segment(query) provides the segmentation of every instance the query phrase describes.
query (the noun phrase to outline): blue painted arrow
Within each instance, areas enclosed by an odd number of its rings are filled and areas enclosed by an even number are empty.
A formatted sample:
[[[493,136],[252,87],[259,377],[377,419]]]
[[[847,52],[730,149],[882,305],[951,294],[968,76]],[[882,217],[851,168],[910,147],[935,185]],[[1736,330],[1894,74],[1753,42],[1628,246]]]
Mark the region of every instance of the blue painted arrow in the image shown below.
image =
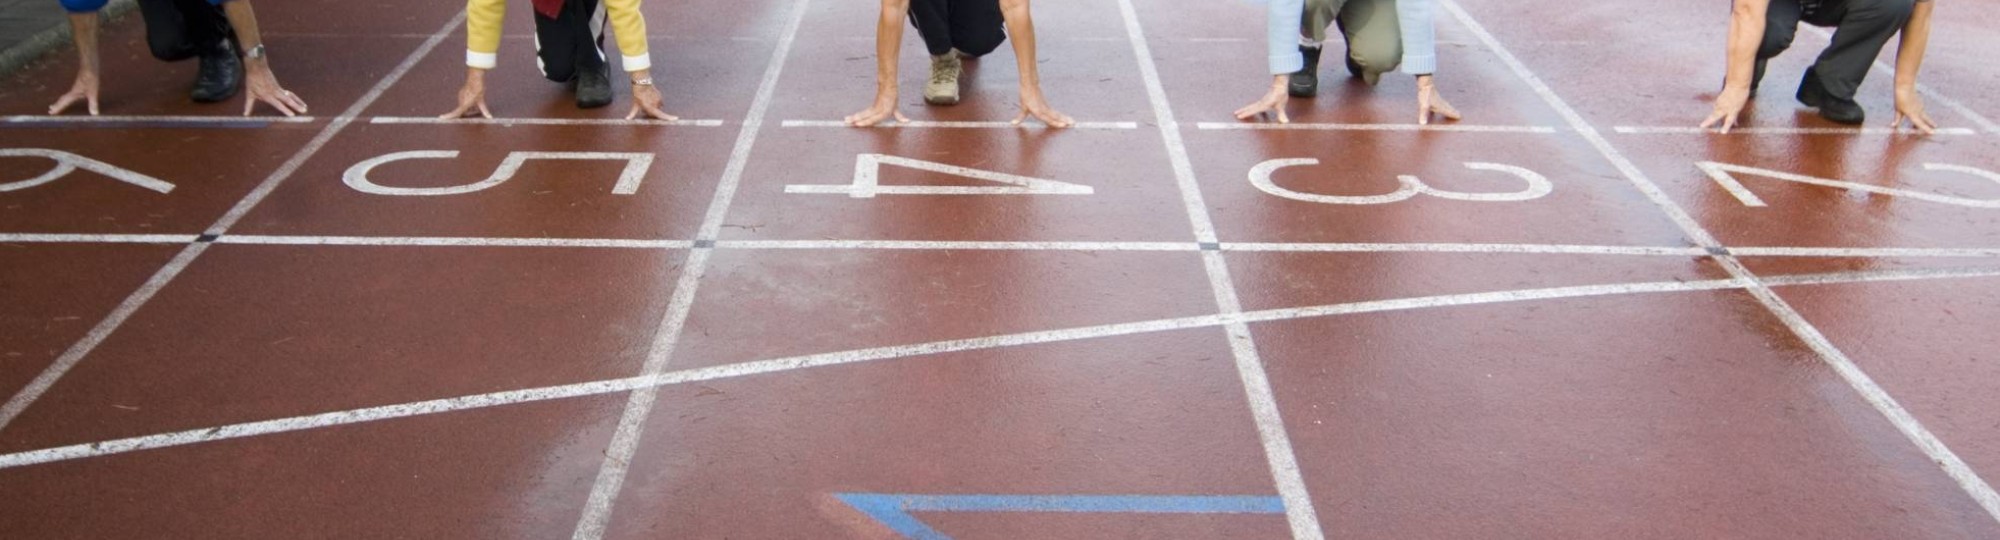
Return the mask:
[[[1284,514],[1283,500],[1275,496],[1151,496],[1129,495],[1065,495],[1043,496],[1008,495],[945,495],[836,493],[837,498],[905,537],[914,540],[951,540],[949,536],[935,530],[913,516],[911,512],[1056,512],[1079,513],[1231,514]]]

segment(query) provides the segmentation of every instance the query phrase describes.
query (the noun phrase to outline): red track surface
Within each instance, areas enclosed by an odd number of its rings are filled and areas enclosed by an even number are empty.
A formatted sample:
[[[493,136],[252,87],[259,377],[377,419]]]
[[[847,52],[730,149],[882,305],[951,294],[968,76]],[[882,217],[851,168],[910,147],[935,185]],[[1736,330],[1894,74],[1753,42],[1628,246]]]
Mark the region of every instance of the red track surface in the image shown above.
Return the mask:
[[[1982,59],[2000,43],[2000,5],[1945,3],[1926,72],[1934,117],[1957,132],[1928,138],[1887,134],[1890,75],[1878,70],[1861,93],[1877,132],[1803,135],[1775,130],[1834,127],[1767,90],[1739,135],[1646,132],[1697,123],[1720,73],[1721,5],[1473,0],[1440,21],[1445,94],[1483,131],[1362,129],[1410,122],[1414,88],[1406,76],[1372,89],[1331,79],[1321,98],[1294,102],[1293,120],[1327,129],[1220,130],[1265,81],[1259,10],[1246,2],[1135,0],[1040,1],[1043,83],[1054,105],[1102,130],[787,127],[786,121],[836,121],[871,97],[872,2],[828,0],[658,1],[647,7],[670,110],[708,125],[446,125],[383,123],[444,111],[462,72],[457,3],[373,1],[259,4],[281,78],[313,103],[314,120],[292,124],[0,123],[0,148],[71,152],[175,185],[163,194],[84,170],[0,200],[0,537],[898,538],[893,530],[834,494],[1264,496],[1283,500],[1285,513],[917,512],[921,521],[952,538],[2000,538],[2000,339],[2000,210],[1965,202],[2000,199],[2000,185],[1926,163],[2000,171],[2000,74]],[[858,154],[880,154],[1088,186],[1089,195],[788,194],[787,185],[849,185]],[[192,65],[150,61],[135,22],[107,30],[107,115],[226,115],[233,109],[185,103]],[[367,175],[384,187],[450,187],[484,178],[512,152],[620,152],[653,156],[635,193],[613,193],[622,162],[529,162],[510,182],[465,195],[366,194],[342,180],[357,164],[391,152],[458,150],[457,159],[390,162]],[[580,111],[534,73],[525,7],[517,7],[491,88],[494,113],[509,118],[608,118],[624,109]],[[1509,192],[1525,180],[1466,163],[1506,164],[1546,178],[1553,191],[1521,202],[1412,199],[1363,206],[1280,198],[1247,180],[1259,163],[1292,157],[1321,162],[1278,169],[1272,183],[1299,194],[1389,194],[1405,174],[1443,191]],[[1010,52],[974,64],[966,105],[932,109],[914,98],[924,66],[913,37],[904,60],[906,111],[919,120],[1007,121],[1017,88]],[[1766,206],[1750,207],[1695,165],[1706,161],[1961,198],[1959,204],[1736,175]],[[65,88],[73,67],[66,57],[17,74],[0,86],[0,115],[36,115]],[[998,186],[947,174],[883,165],[881,186]],[[1795,79],[1822,40],[1811,33],[1772,67],[1772,86]],[[42,175],[48,159],[0,157],[0,184]]]

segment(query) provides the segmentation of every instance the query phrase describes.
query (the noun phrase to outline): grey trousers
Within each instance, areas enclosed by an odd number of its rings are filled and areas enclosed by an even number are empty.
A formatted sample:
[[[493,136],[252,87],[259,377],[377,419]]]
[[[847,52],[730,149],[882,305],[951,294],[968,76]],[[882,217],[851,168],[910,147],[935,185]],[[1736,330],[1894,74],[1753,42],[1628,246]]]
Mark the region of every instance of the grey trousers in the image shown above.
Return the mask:
[[[1328,26],[1337,25],[1345,40],[1349,57],[1367,73],[1378,74],[1389,72],[1398,68],[1403,54],[1400,28],[1394,0],[1306,0],[1300,36],[1315,43],[1326,42]]]
[[[1827,0],[1817,12],[1806,15],[1799,0],[1771,0],[1767,14],[1765,34],[1757,56],[1760,65],[1789,48],[1793,41],[1800,23],[1835,28],[1831,43],[1820,55],[1812,70],[1827,93],[1839,99],[1852,100],[1876,59],[1889,40],[1899,33],[1913,12],[1915,0]]]

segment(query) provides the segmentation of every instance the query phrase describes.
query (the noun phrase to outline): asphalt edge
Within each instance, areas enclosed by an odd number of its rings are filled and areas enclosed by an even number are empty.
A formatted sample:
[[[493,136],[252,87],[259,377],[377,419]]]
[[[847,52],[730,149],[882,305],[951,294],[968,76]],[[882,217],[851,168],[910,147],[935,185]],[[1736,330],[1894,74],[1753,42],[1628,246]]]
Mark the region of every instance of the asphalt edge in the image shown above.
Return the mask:
[[[69,42],[71,37],[71,27],[65,21],[32,36],[18,44],[0,51],[0,77],[10,76],[25,67],[41,59],[44,55],[61,48]],[[106,22],[114,21],[131,12],[138,6],[136,0],[113,0],[99,12]]]

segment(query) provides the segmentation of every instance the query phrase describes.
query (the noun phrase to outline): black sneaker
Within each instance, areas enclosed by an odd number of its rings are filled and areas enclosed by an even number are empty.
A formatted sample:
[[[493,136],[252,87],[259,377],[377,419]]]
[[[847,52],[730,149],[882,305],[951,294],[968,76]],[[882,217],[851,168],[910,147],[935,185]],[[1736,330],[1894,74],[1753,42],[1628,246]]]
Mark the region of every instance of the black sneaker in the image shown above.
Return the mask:
[[[1306,98],[1314,97],[1317,93],[1318,81],[1317,73],[1319,62],[1323,48],[1314,48],[1301,46],[1300,49],[1305,58],[1304,67],[1299,71],[1292,74],[1289,79],[1288,92],[1291,97]]]
[[[194,102],[207,103],[223,102],[234,96],[242,85],[244,77],[244,71],[241,59],[234,44],[230,41],[224,40],[215,48],[199,57],[198,75],[190,95]]]
[[[608,66],[601,66],[595,69],[587,69],[578,73],[576,84],[576,100],[578,108],[587,109],[604,107],[612,103],[613,93],[608,73]]]
[[[1853,100],[1834,97],[1825,90],[1814,69],[1810,68],[1806,72],[1796,97],[1803,104],[1817,109],[1821,117],[1836,123],[1850,125],[1859,125],[1865,122],[1865,110]]]

